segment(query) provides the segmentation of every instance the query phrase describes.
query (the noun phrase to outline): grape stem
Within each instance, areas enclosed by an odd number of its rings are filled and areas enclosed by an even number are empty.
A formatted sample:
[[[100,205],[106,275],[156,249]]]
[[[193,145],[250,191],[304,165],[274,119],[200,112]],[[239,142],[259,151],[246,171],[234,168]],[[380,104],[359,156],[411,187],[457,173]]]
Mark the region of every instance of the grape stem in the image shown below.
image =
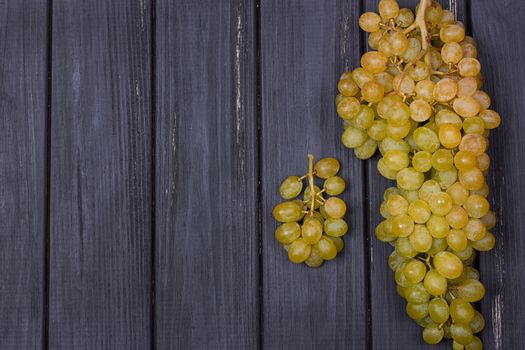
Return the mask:
[[[316,197],[314,181],[313,174],[313,163],[314,157],[312,154],[308,154],[308,180],[310,189],[311,199],[311,204],[309,214],[311,216],[315,215],[314,214]]]
[[[429,34],[425,18],[426,9],[431,6],[432,0],[421,0],[416,15],[414,22],[402,32],[406,35],[418,27],[421,34],[422,47],[421,51],[413,62],[417,62],[423,57],[425,56],[429,48],[431,38]],[[400,90],[401,85],[407,72],[410,67],[414,67],[416,63],[407,64],[401,72],[397,83],[394,87],[395,92],[401,96],[405,96]]]

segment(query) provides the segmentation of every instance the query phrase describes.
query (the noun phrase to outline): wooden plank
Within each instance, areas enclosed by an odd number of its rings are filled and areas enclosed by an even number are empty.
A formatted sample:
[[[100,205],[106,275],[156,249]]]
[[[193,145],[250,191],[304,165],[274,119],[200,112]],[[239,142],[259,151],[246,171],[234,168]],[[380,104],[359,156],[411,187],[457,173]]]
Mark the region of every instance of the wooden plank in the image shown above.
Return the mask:
[[[94,349],[144,349],[150,346],[151,262],[151,166],[150,1],[77,1],[53,0],[52,72],[50,253],[49,347],[55,349],[89,348]]]
[[[520,234],[525,228],[521,206],[525,184],[523,176],[523,164],[525,164],[525,145],[523,141],[525,126],[522,116],[525,104],[520,92],[525,78],[525,70],[519,59],[525,54],[525,48],[520,29],[521,25],[520,20],[525,14],[525,8],[522,2],[510,1],[495,2],[484,0],[471,3],[471,30],[478,43],[479,59],[482,65],[482,72],[485,78],[484,88],[492,98],[492,108],[500,113],[502,120],[501,126],[490,135],[490,153],[492,160],[491,170],[488,183],[491,190],[491,203],[497,215],[498,224],[493,232],[498,240],[494,250],[480,255],[481,279],[487,288],[487,294],[481,303],[481,309],[486,319],[487,327],[482,336],[486,349],[525,349],[524,320],[525,306],[522,301],[522,289],[525,282],[523,253],[525,249],[525,243]]]
[[[363,164],[353,158],[341,143],[342,122],[336,114],[334,101],[338,78],[344,69],[359,63],[359,38],[357,22],[359,1],[314,1],[265,0],[261,2],[262,112],[262,191],[263,347],[267,349],[366,349],[368,345],[367,322],[366,275],[368,268],[365,250],[366,234],[363,206]],[[294,265],[288,260],[286,252],[273,237],[277,223],[272,216],[272,208],[281,201],[278,192],[279,183],[288,175],[301,175],[307,171],[307,153],[313,153],[318,159],[327,156],[337,157],[342,163],[342,175],[347,181],[347,190],[342,197],[350,209],[346,218],[351,229],[345,238],[346,247],[339,257],[317,269],[311,269],[304,265]]]
[[[0,210],[0,349],[40,349],[44,336],[44,277],[46,218],[46,132],[47,64],[47,1],[22,0],[18,1],[0,1],[0,22],[1,52],[0,61],[1,73],[0,98]]]
[[[256,61],[255,2],[240,0],[221,1],[157,0],[157,107],[156,220],[157,226],[156,257],[156,340],[158,349],[256,349],[258,342],[258,286],[257,169]]]

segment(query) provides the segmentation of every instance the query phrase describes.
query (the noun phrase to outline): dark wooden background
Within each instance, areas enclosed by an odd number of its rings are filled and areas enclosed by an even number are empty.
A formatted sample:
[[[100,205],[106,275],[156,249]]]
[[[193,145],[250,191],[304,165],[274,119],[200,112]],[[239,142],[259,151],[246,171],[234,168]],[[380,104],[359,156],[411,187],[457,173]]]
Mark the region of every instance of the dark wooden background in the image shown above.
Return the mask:
[[[361,162],[340,144],[341,122],[333,109],[339,73],[357,65],[366,45],[357,25],[358,13],[375,8],[376,0],[0,0],[0,349],[424,349],[419,328],[405,314],[403,301],[395,294],[393,278],[385,262],[391,248],[373,238],[372,231],[379,219],[378,206],[387,183],[375,170],[376,160]],[[491,136],[492,171],[490,179],[491,199],[498,216],[496,250],[480,255],[479,264],[488,295],[479,305],[488,322],[483,337],[487,349],[525,349],[524,256],[525,141],[524,136],[525,41],[522,33],[525,2],[506,0],[449,1],[477,39],[488,91],[504,122]],[[348,204],[350,229],[342,256],[316,270],[290,263],[272,235],[276,225],[270,211],[278,200],[278,183],[287,175],[304,173],[308,153],[340,158],[349,189],[343,196]],[[401,0],[402,5],[415,5],[415,0]]]

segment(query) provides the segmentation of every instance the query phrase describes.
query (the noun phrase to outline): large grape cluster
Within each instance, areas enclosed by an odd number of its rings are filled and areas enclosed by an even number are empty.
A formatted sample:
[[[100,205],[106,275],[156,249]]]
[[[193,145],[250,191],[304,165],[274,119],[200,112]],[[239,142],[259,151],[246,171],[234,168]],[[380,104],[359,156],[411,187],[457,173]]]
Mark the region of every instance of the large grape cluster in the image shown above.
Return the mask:
[[[345,180],[336,175],[340,169],[340,162],[333,158],[322,158],[313,166],[313,156],[309,154],[309,168],[308,173],[300,177],[296,176],[289,176],[281,184],[279,190],[281,197],[287,201],[280,203],[274,207],[273,214],[275,219],[282,223],[275,231],[275,237],[287,252],[289,260],[295,263],[304,263],[310,267],[318,267],[326,260],[332,260],[344,248],[344,242],[342,238],[348,231],[348,225],[344,219],[347,209],[345,202],[337,196],[345,190]],[[323,180],[323,190],[315,184],[315,176]],[[303,190],[303,179],[308,180],[308,186]],[[303,200],[296,198],[303,192]],[[326,199],[324,195],[330,195]]]
[[[361,57],[361,66],[342,75],[338,84],[337,112],[344,121],[343,144],[353,150],[359,159],[371,158],[378,148],[382,156],[376,164],[381,175],[396,182],[397,186],[386,189],[380,211],[384,219],[375,229],[376,238],[395,247],[388,263],[394,272],[398,293],[407,300],[406,310],[409,316],[424,328],[422,333],[424,341],[436,345],[444,338],[453,340],[453,349],[482,349],[481,340],[476,336],[484,327],[484,317],[471,305],[484,297],[485,289],[479,278],[479,272],[471,265],[477,253],[491,250],[495,244],[495,237],[490,231],[495,225],[496,219],[486,198],[490,192],[484,178],[491,162],[487,152],[489,131],[500,125],[500,114],[490,109],[491,99],[483,90],[475,39],[465,35],[465,26],[454,19],[454,14],[431,0],[422,0],[415,12],[407,8],[400,8],[395,0],[380,0],[378,13],[366,12],[359,19],[360,28],[369,33],[368,44],[373,49]]]

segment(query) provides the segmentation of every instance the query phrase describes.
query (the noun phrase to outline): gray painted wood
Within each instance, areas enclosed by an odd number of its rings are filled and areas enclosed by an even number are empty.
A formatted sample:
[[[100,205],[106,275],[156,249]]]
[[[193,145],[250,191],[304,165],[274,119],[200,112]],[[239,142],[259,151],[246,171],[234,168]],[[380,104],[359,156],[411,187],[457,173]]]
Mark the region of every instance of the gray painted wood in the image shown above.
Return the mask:
[[[258,342],[258,277],[258,241],[257,172],[256,53],[255,2],[238,0],[224,1],[179,1],[157,0],[157,58],[156,209],[157,236],[156,243],[156,340],[158,349],[256,349]]]
[[[263,303],[262,308],[262,343],[264,349],[362,349],[367,347],[367,321],[366,274],[367,266],[365,244],[366,235],[363,200],[363,164],[353,159],[341,143],[342,123],[335,112],[336,83],[344,68],[358,64],[359,54],[359,37],[357,23],[358,1],[289,1],[269,0],[261,2],[262,133],[262,286]],[[328,156],[336,157],[343,165],[341,174],[347,181],[347,189],[343,196],[350,210],[346,217],[351,231],[344,237],[346,246],[340,256],[317,269],[311,269],[304,265],[295,265],[288,261],[286,252],[274,238],[274,230],[278,226],[272,215],[272,209],[280,200],[278,189],[280,182],[289,175],[303,175],[307,170],[307,153],[313,153],[318,159]]]
[[[150,346],[151,260],[151,138],[150,1],[77,1],[53,0],[52,19],[52,109],[51,122],[50,257],[49,343],[50,349],[146,349]]]
[[[482,279],[487,289],[487,295],[481,303],[481,308],[487,322],[487,327],[482,337],[488,349],[525,349],[524,320],[523,287],[525,283],[523,252],[525,251],[525,244],[521,234],[525,227],[522,207],[525,185],[522,168],[525,161],[525,146],[523,140],[525,125],[522,116],[525,105],[522,95],[525,72],[521,58],[525,53],[525,44],[521,30],[522,25],[521,20],[525,14],[525,3],[513,1],[495,2],[484,0],[471,4],[471,14],[472,32],[478,42],[478,51],[485,79],[484,88],[492,98],[492,108],[499,112],[502,118],[502,125],[490,135],[490,152],[493,160],[490,173],[491,203],[497,215],[498,225],[493,231],[497,240],[496,248],[489,253],[481,254],[479,259]]]
[[[0,349],[40,349],[43,339],[45,274],[44,269],[46,213],[46,136],[47,56],[46,52],[47,32],[47,5],[45,1],[0,1],[0,45],[2,54],[0,60],[0,247]]]

